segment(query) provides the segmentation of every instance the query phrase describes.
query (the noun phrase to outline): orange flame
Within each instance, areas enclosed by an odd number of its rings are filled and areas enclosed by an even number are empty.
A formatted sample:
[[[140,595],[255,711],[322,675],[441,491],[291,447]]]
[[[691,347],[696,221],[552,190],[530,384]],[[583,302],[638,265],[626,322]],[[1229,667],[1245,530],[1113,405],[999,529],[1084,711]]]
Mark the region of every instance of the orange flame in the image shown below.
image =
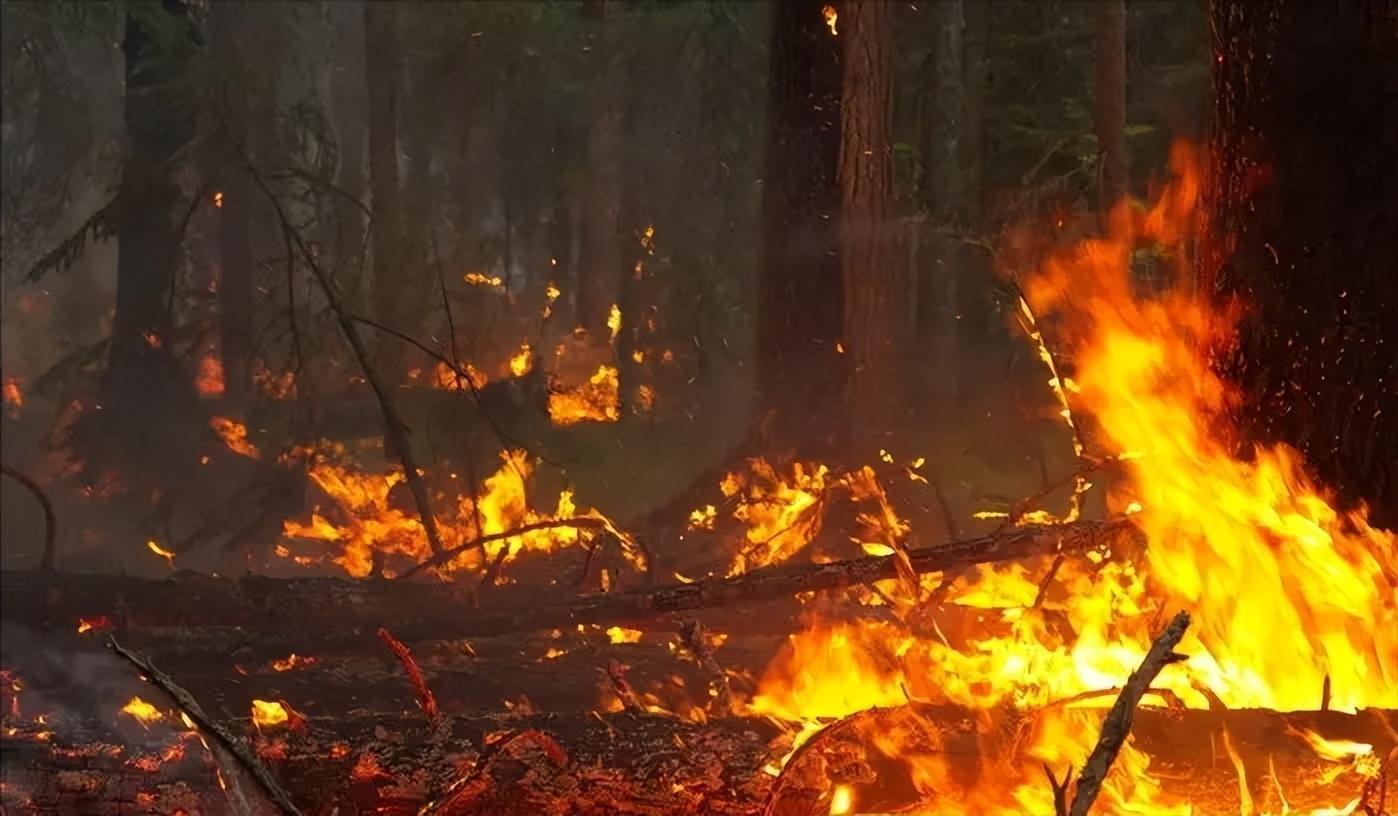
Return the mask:
[[[240,455],[254,459],[260,457],[260,452],[248,439],[248,431],[245,425],[229,418],[216,416],[211,418],[209,422],[210,426],[230,450]]]
[[[201,357],[195,380],[196,390],[201,397],[212,399],[220,397],[224,394],[225,390],[224,372],[221,360],[216,356],[210,353]]]
[[[570,389],[553,391],[549,394],[548,409],[551,421],[556,425],[565,426],[585,422],[615,422],[620,418],[618,369],[603,363],[587,382]]]
[[[767,667],[749,709],[797,724],[796,745],[827,720],[882,707],[901,714],[861,719],[863,740],[908,767],[927,813],[1053,812],[1041,767],[1081,767],[1096,740],[1102,710],[1047,704],[1080,694],[1120,686],[1149,649],[1153,622],[1163,610],[1188,609],[1195,621],[1179,650],[1191,659],[1164,672],[1156,683],[1191,706],[1205,707],[1204,687],[1232,708],[1314,709],[1328,675],[1334,708],[1398,706],[1398,560],[1394,533],[1372,528],[1362,510],[1337,510],[1286,447],[1259,448],[1246,458],[1235,456],[1237,434],[1225,416],[1237,395],[1210,367],[1209,351],[1230,335],[1233,312],[1210,309],[1181,288],[1143,297],[1129,267],[1135,250],[1145,245],[1188,269],[1187,244],[1199,183],[1193,152],[1180,146],[1172,154],[1173,179],[1149,209],[1116,208],[1106,237],[1088,239],[1046,261],[1025,287],[1022,317],[1045,358],[1045,331],[1071,347],[1073,378],[1053,367],[1051,387],[1068,423],[1092,422],[1097,441],[1128,477],[1108,501],[1129,514],[1145,536],[1143,552],[1128,546],[1063,561],[1046,596],[1038,583],[1048,564],[987,566],[950,580],[928,622],[915,627],[884,620],[836,623],[816,620]],[[975,727],[979,742],[996,739],[1010,712],[1016,712],[1016,742],[995,758],[994,784],[964,782],[935,747],[939,734],[905,705],[911,699],[961,706],[980,713]],[[1192,806],[1162,792],[1145,756],[1129,740],[1103,787],[1104,812],[1186,813]],[[766,541],[779,530],[809,540],[812,521],[780,516],[813,502],[819,487],[795,483],[804,497],[748,514],[756,539]],[[900,620],[928,620],[921,586],[940,584],[940,576],[924,576],[919,585],[885,581],[861,600],[891,607]],[[1361,743],[1335,743],[1307,737],[1319,757],[1345,768],[1372,761]],[[733,497],[750,488],[742,475],[730,475],[723,492]],[[868,542],[896,550],[897,535]],[[1056,523],[1057,517],[1040,510],[1032,520]],[[789,557],[805,545],[784,549],[772,557]]]
[[[24,398],[19,379],[15,377],[5,377],[3,384],[3,400],[7,414],[12,418],[17,418],[21,415],[24,403]]]

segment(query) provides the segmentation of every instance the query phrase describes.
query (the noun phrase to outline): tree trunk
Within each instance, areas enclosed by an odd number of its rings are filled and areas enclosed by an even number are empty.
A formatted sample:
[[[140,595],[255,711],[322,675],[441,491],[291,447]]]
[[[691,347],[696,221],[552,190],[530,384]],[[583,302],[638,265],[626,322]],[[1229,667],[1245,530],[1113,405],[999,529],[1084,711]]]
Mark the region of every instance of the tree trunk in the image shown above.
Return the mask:
[[[398,39],[397,4],[371,0],[364,4],[364,20],[369,117],[369,166],[372,201],[372,312],[380,322],[390,326],[401,326],[405,285],[402,266],[400,196],[398,164],[398,113],[401,70]],[[395,384],[403,380],[401,343],[384,343],[379,358],[385,363],[382,372],[387,382]]]
[[[194,136],[194,120],[188,104],[178,98],[174,87],[195,48],[193,29],[183,2],[166,0],[160,9],[147,12],[168,15],[176,32],[189,25],[188,35],[162,38],[148,30],[149,17],[127,14],[124,43],[126,88],[125,119],[129,148],[119,189],[117,295],[108,368],[103,383],[103,423],[117,445],[113,452],[121,465],[164,486],[188,486],[198,472],[196,450],[208,432],[199,418],[201,413],[191,381],[171,352],[171,291],[184,256],[180,218],[185,205],[173,165],[177,154]]]
[[[611,335],[607,325],[613,305],[618,304],[621,280],[626,267],[622,252],[621,205],[621,148],[625,74],[625,54],[619,41],[618,22],[619,6],[615,0],[585,0],[584,13],[592,28],[592,70],[587,89],[587,121],[585,178],[581,257],[578,272],[577,310],[580,324],[596,338],[606,339]]]
[[[770,46],[769,113],[762,206],[764,253],[759,289],[757,339],[757,384],[762,412],[760,432],[769,448],[828,450],[837,446],[842,427],[833,410],[841,400],[846,362],[837,350],[843,323],[843,295],[838,235],[841,74],[839,40],[825,23],[820,0],[787,0],[775,4]]]
[[[365,199],[365,127],[366,101],[363,16],[355,1],[332,4],[330,11],[335,21],[336,63],[331,84],[333,119],[338,151],[339,164],[336,183],[344,195],[334,195],[335,231],[334,278],[355,309],[362,309],[364,294],[363,268],[365,229],[364,211],[357,204]]]
[[[1097,8],[1095,133],[1097,138],[1100,181],[1100,212],[1105,215],[1127,192],[1127,163],[1124,143],[1126,83],[1126,25],[1125,0],[1100,0]]]
[[[1300,449],[1323,482],[1337,488],[1345,499],[1368,501],[1381,524],[1398,524],[1398,246],[1398,6],[1390,0],[1359,0],[1343,3],[1296,0],[1215,0],[1212,6],[1214,106],[1208,235],[1199,280],[1201,291],[1220,299],[1238,296],[1249,306],[1239,330],[1237,354],[1224,365],[1246,393],[1239,412],[1246,431],[1241,443],[1284,441]]]
[[[961,241],[948,233],[961,226],[966,186],[963,140],[966,108],[963,32],[965,24],[965,6],[961,0],[946,0],[932,5],[934,42],[924,74],[932,87],[928,89],[923,121],[925,172],[922,182],[923,204],[930,216],[935,232],[929,259],[919,270],[918,301],[918,328],[939,368],[932,380],[933,402],[944,416],[955,401],[959,377],[956,373],[959,301],[958,285],[963,255]]]
[[[907,290],[902,269],[893,256],[889,212],[892,195],[890,42],[891,38],[889,5],[882,2],[845,2],[838,20],[842,30],[843,91],[841,101],[841,141],[839,170],[842,203],[840,225],[842,271],[845,297],[844,344],[852,367],[846,395],[856,441],[867,434],[891,431],[900,405],[897,372],[900,356],[906,346],[903,299]]]

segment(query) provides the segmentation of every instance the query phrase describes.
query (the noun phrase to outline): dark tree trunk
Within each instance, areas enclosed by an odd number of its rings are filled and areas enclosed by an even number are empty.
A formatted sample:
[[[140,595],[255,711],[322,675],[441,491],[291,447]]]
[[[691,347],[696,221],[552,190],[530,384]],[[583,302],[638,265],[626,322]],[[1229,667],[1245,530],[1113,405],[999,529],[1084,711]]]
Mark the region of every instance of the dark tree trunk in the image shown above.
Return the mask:
[[[586,93],[587,125],[580,261],[578,271],[577,309],[580,324],[595,337],[609,338],[607,323],[613,305],[618,305],[622,276],[626,269],[623,253],[623,233],[621,223],[621,148],[625,74],[625,54],[620,45],[617,16],[621,10],[615,0],[586,0],[584,14],[592,28],[592,70]]]
[[[1219,299],[1238,296],[1248,305],[1228,371],[1246,391],[1240,414],[1247,432],[1241,443],[1283,441],[1299,448],[1323,481],[1339,489],[1345,499],[1368,501],[1384,525],[1398,524],[1398,6],[1391,0],[1316,3],[1309,0],[1216,0],[1212,6],[1214,106],[1208,240],[1201,267],[1200,291]]]
[[[851,367],[846,396],[857,442],[867,434],[890,431],[900,405],[897,368],[906,344],[907,311],[903,306],[908,289],[901,264],[896,262],[892,249],[889,213],[892,194],[890,45],[891,39],[889,5],[882,2],[847,2],[839,16],[843,71],[839,170],[841,193],[840,237],[844,298],[844,343]]]
[[[764,254],[758,301],[757,372],[761,411],[760,433],[769,445],[790,450],[831,448],[842,428],[834,414],[841,399],[846,362],[837,350],[843,323],[843,294],[838,233],[841,70],[839,40],[826,25],[820,0],[787,0],[775,4],[770,46],[769,115],[762,207]]]
[[[405,282],[402,265],[400,194],[398,164],[398,116],[401,63],[399,54],[397,4],[388,2],[365,2],[364,23],[366,51],[366,73],[369,107],[369,167],[372,202],[372,312],[380,322],[393,326],[402,325]],[[388,383],[400,383],[404,377],[400,343],[385,343],[379,358],[385,365],[382,372]]]
[[[357,203],[365,199],[365,116],[367,111],[365,82],[364,29],[362,13],[355,2],[336,3],[329,9],[335,20],[336,63],[331,84],[333,116],[339,163],[336,184],[345,195],[334,196],[335,230],[335,278],[341,289],[357,308],[362,308],[365,214]]]
[[[103,421],[118,446],[114,452],[123,466],[164,486],[188,486],[199,446],[207,433],[190,378],[172,354],[171,291],[183,259],[181,219],[186,202],[176,179],[175,156],[194,137],[194,115],[173,89],[195,48],[195,33],[182,1],[170,0],[127,17],[123,49],[126,59],[125,120],[129,145],[119,192],[117,295],[108,368],[103,383]],[[151,24],[189,26],[187,35],[163,39],[148,29]],[[153,20],[149,15],[168,15],[172,20]]]
[[[1107,213],[1114,204],[1127,194],[1127,163],[1124,143],[1126,83],[1126,25],[1125,0],[1098,0],[1096,40],[1096,83],[1095,132],[1097,140],[1100,181],[1100,212]]]
[[[223,107],[219,114],[225,130],[212,153],[213,163],[211,180],[217,187],[215,217],[219,264],[218,293],[219,315],[219,341],[226,396],[236,402],[244,401],[251,392],[251,354],[253,338],[253,297],[255,266],[252,240],[253,204],[258,192],[241,165],[245,158],[252,158],[248,132],[255,116],[248,79],[242,78],[221,88]],[[222,4],[211,7],[212,46],[220,63],[235,64],[245,44],[246,28],[236,7]]]

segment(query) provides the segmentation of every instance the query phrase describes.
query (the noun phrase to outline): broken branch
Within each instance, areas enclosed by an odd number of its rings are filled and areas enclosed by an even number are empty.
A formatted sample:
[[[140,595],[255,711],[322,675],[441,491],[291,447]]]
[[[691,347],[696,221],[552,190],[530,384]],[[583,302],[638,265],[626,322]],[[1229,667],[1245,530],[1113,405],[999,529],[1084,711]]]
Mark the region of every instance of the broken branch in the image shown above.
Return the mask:
[[[108,646],[117,654],[137,667],[151,683],[166,692],[192,721],[209,733],[246,769],[261,786],[272,801],[285,813],[295,816],[300,816],[300,812],[286,793],[246,745],[223,726],[208,716],[190,693],[174,682],[172,678],[153,665],[149,658],[124,648],[114,638],[108,637]]]
[[[1191,621],[1188,612],[1180,612],[1170,622],[1164,631],[1153,643],[1138,669],[1130,675],[1117,699],[1104,720],[1099,740],[1083,767],[1068,816],[1086,816],[1097,796],[1109,770],[1130,732],[1135,709],[1155,678],[1166,665],[1184,660],[1185,656],[1174,652]]]

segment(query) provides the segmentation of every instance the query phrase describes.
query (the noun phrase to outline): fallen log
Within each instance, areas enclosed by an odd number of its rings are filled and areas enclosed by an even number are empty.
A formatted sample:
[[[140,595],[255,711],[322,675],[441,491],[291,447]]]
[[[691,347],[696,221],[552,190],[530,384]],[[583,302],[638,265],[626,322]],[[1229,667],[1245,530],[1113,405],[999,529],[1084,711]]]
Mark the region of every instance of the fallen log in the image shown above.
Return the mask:
[[[586,595],[569,602],[539,604],[535,589],[526,602],[502,603],[498,608],[475,608],[475,594],[465,585],[326,578],[283,579],[252,575],[234,579],[192,574],[157,580],[108,575],[0,572],[0,610],[7,621],[62,630],[75,628],[79,620],[106,616],[116,629],[169,626],[238,626],[252,630],[301,636],[377,628],[391,620],[401,640],[452,639],[590,624],[623,625],[696,610],[757,604],[803,593],[836,590],[895,577],[898,571],[892,556],[870,556],[826,563],[781,564],[730,577],[718,577],[656,589]],[[1135,529],[1124,518],[1110,521],[1019,528],[1000,534],[907,551],[912,571],[927,574],[974,564],[1015,560],[1090,549],[1108,543]]]

